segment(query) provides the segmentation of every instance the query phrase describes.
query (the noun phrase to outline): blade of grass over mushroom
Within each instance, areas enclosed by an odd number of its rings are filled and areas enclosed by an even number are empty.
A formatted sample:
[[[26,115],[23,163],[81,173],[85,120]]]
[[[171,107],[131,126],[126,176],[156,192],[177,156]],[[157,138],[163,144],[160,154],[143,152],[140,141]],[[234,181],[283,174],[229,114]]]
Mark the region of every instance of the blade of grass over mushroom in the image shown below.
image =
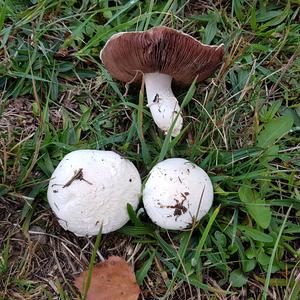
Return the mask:
[[[182,104],[179,111],[176,115],[175,119],[173,121],[171,126],[166,135],[158,158],[158,162],[162,161],[165,157],[168,152],[168,151],[172,150],[170,148],[171,136],[176,122],[182,110],[192,99],[195,93],[196,89],[196,82],[197,78],[195,78],[193,82],[190,86],[188,91],[182,102]]]

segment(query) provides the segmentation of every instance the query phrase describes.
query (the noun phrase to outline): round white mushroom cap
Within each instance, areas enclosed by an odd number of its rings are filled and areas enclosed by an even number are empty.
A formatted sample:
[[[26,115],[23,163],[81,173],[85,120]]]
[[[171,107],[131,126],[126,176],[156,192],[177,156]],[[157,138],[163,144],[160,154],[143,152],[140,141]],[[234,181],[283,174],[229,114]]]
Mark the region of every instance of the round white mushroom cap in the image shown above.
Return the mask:
[[[209,210],[213,201],[213,186],[209,177],[205,171],[193,163],[185,159],[179,158],[172,158],[163,161],[154,166],[146,183],[143,193],[143,201],[145,209],[147,213],[154,223],[161,227],[166,229],[181,230],[191,226],[194,220],[200,220]]]
[[[73,232],[78,236],[89,236],[98,234],[102,224],[102,233],[108,233],[116,230],[122,227],[129,219],[127,208],[127,203],[131,204],[134,209],[137,208],[141,191],[141,178],[136,168],[133,163],[114,152],[110,151],[88,150],[78,150],[67,154],[59,164],[52,175],[48,188],[48,201],[52,209],[59,220],[60,225],[65,229]]]

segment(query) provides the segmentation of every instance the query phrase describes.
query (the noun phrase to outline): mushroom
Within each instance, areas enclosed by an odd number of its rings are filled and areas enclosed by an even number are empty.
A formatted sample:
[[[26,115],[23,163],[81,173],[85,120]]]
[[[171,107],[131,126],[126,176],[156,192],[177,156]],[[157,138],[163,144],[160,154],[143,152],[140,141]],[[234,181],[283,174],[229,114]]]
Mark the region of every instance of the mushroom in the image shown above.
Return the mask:
[[[143,201],[146,212],[153,222],[159,226],[166,229],[181,230],[186,228],[193,224],[194,221],[199,221],[209,210],[212,204],[213,198],[213,187],[210,179],[205,171],[193,163],[185,159],[179,158],[171,158],[163,161],[154,166],[145,185],[143,193]]]
[[[116,230],[122,227],[129,219],[127,211],[127,203],[131,204],[135,210],[138,204],[141,191],[141,178],[134,164],[113,151],[85,150],[77,150],[66,155],[54,171],[52,175],[49,183],[47,195],[50,206],[58,218],[60,225],[66,230],[72,231],[78,236],[90,236],[98,234],[102,225],[102,233],[108,233]]]
[[[129,82],[140,81],[143,74],[145,82],[148,106],[155,122],[160,129],[167,133],[176,117],[178,115],[177,119],[173,127],[172,136],[178,135],[182,127],[183,120],[178,102],[172,91],[171,86],[172,79],[177,83],[183,85],[190,85],[197,76],[197,81],[201,81],[209,77],[221,62],[224,54],[224,48],[223,44],[216,46],[204,45],[189,35],[173,29],[165,27],[156,27],[144,32],[124,32],[113,35],[108,41],[100,53],[100,57],[105,67],[115,79],[125,82]]]

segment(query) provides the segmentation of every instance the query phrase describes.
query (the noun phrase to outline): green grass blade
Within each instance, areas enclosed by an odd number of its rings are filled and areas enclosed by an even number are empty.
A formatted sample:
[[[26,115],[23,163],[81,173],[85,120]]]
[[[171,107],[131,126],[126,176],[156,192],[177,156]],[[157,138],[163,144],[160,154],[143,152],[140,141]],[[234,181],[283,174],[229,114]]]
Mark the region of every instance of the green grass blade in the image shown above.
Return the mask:
[[[203,247],[213,224],[220,210],[221,206],[218,206],[214,211],[210,218],[200,239],[198,245],[196,249],[195,254],[192,260],[193,265],[197,265],[199,262],[201,252],[203,249]]]
[[[158,158],[158,162],[162,161],[165,157],[167,153],[170,149],[171,143],[171,135],[176,122],[183,108],[190,102],[193,97],[196,90],[196,84],[197,78],[196,78],[191,85],[183,101],[180,109],[172,123],[172,124],[166,136],[165,137],[164,142],[162,147]]]
[[[292,208],[292,205],[291,205],[288,210],[286,214],[283,222],[280,228],[275,244],[273,248],[272,253],[268,267],[265,284],[264,286],[262,298],[264,300],[268,299],[267,298],[267,294],[270,282],[271,275],[273,263],[275,258],[276,252],[278,248],[279,244],[283,231],[285,227],[286,222]]]
[[[141,268],[136,272],[136,276],[137,282],[140,286],[141,285],[146,277],[152,265],[154,257],[156,252],[154,250],[150,255],[150,256],[145,262]]]
[[[92,278],[92,274],[96,257],[99,246],[101,241],[102,233],[102,224],[101,227],[97,236],[94,246],[89,264],[88,273],[87,279],[83,282],[83,289],[82,296],[82,300],[86,300],[87,299],[88,291],[89,290]]]

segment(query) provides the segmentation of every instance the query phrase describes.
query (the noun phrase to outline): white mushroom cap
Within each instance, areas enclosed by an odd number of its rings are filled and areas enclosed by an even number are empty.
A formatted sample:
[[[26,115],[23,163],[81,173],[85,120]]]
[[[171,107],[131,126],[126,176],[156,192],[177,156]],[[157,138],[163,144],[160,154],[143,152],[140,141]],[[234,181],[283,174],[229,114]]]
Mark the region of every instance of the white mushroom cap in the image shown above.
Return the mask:
[[[138,205],[141,188],[141,178],[136,168],[133,163],[114,152],[110,151],[88,150],[79,150],[70,153],[64,157],[57,167],[52,175],[48,188],[48,200],[51,207],[58,219],[61,226],[65,229],[73,232],[78,236],[89,236],[98,234],[102,223],[102,233],[108,233],[116,230],[122,227],[129,219],[127,211],[127,203],[131,204],[135,210]]]
[[[193,163],[185,159],[179,158],[171,158],[163,161],[157,164],[151,171],[143,192],[143,201],[145,209],[147,213],[154,223],[161,227],[166,229],[181,230],[187,228],[193,223],[193,219],[200,220],[209,210],[212,204],[213,198],[213,187],[210,179],[206,172]]]

